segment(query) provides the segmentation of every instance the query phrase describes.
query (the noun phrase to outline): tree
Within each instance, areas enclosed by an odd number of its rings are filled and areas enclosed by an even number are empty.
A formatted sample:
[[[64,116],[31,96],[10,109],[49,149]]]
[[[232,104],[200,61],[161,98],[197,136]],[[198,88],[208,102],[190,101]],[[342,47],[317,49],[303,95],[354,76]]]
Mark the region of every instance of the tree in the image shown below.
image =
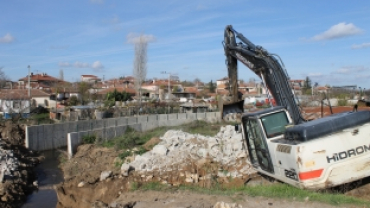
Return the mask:
[[[90,95],[89,91],[88,91],[90,87],[91,87],[89,83],[85,82],[82,82],[78,83],[78,92],[81,96],[81,102],[83,106],[88,100]]]
[[[63,81],[64,81],[64,76],[63,69],[60,69],[59,74],[59,79]]]
[[[304,83],[304,88],[308,89],[311,88],[311,79],[307,76]]]
[[[311,88],[312,86],[311,79],[307,76],[304,82],[303,91],[302,93],[305,94],[312,94],[312,90]]]
[[[209,84],[209,91],[212,93],[214,93],[216,88],[215,85],[214,86],[212,79]]]
[[[69,100],[69,104],[70,106],[74,106],[78,104],[79,101],[78,100],[77,96],[73,95],[74,96],[71,96]]]
[[[144,35],[140,35],[138,39],[134,42],[135,48],[134,64],[133,69],[133,74],[135,78],[135,88],[138,93],[139,97],[139,102],[141,106],[141,94],[142,96],[141,87],[142,83],[144,82],[146,77],[147,71],[147,51],[148,41],[145,37]]]
[[[7,77],[2,69],[4,68],[2,67],[0,67],[0,89],[4,88],[6,85],[6,83],[8,79],[8,77]]]

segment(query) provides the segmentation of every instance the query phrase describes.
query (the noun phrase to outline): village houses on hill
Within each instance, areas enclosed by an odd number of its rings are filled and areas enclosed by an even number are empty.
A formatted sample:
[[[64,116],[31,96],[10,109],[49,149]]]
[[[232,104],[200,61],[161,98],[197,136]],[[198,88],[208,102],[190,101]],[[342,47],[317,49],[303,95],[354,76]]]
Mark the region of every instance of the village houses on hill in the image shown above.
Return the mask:
[[[0,89],[0,111],[3,116],[7,118],[13,113],[17,113],[22,112],[26,118],[31,111],[32,107],[35,108],[39,106],[49,109],[57,114],[60,109],[71,104],[71,98],[77,99],[76,104],[80,100],[87,99],[86,104],[92,105],[97,101],[104,101],[109,93],[118,92],[124,92],[129,94],[134,100],[138,100],[138,94],[135,88],[135,78],[132,76],[121,77],[116,79],[103,80],[95,75],[81,75],[80,82],[71,83],[44,73],[35,74],[31,72],[30,76],[21,77],[17,82],[7,82],[4,89]],[[197,100],[203,100],[203,102],[215,101],[218,96],[227,96],[229,93],[229,80],[227,76],[216,81],[215,85],[209,87],[210,83],[206,84],[198,80],[194,83],[190,82],[183,83],[178,80],[158,79],[151,79],[144,82],[141,87],[142,91],[143,100],[150,100],[160,102],[180,102],[184,103],[191,102],[197,102]],[[245,82],[238,80],[238,91],[244,97],[266,94],[266,90],[260,82],[253,81]],[[306,80],[289,80],[293,91],[296,95],[301,95]],[[318,92],[327,92],[328,88],[318,86],[314,89]],[[81,89],[81,83],[85,83],[85,89]],[[21,110],[27,108],[28,110]]]

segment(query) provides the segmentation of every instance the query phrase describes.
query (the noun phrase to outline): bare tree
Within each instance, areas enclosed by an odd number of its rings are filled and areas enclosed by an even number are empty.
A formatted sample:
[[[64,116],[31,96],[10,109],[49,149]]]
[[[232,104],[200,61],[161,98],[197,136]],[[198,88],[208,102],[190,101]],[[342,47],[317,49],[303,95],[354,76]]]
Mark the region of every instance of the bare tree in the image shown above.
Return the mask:
[[[64,74],[63,69],[60,69],[59,74],[59,79],[63,81],[64,81]]]
[[[133,75],[135,78],[135,88],[138,93],[139,97],[139,102],[141,106],[141,95],[142,97],[141,86],[144,81],[145,81],[147,73],[147,50],[148,42],[144,35],[140,35],[138,39],[139,40],[135,42],[135,53],[133,71]]]
[[[0,67],[0,89],[1,89],[5,87],[8,80],[8,77],[7,77],[2,69],[4,68],[2,67]]]

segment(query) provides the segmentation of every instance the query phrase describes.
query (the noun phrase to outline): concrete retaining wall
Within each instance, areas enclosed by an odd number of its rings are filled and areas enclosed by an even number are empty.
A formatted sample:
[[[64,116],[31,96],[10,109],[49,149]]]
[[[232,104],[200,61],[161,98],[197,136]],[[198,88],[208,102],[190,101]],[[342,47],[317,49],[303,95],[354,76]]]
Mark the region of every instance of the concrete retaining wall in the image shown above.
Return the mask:
[[[175,126],[191,122],[197,120],[204,120],[212,122],[221,120],[219,112],[208,112],[206,113],[193,113],[171,114],[167,114],[149,115],[133,117],[125,117],[96,120],[88,120],[71,122],[49,125],[27,126],[26,129],[26,147],[32,150],[40,151],[54,149],[68,146],[68,150],[72,154],[76,147],[81,144],[83,135],[89,134],[93,134],[102,139],[110,139],[122,135],[129,125],[138,131],[145,131],[164,126]]]

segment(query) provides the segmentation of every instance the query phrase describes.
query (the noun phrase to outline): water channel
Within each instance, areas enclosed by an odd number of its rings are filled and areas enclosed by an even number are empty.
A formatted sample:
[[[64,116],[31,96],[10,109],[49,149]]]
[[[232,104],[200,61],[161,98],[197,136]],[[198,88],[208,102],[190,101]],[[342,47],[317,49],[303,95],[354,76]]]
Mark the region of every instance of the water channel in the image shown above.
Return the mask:
[[[27,202],[21,208],[55,208],[57,204],[57,197],[56,193],[53,188],[53,186],[63,181],[63,175],[62,170],[58,168],[59,162],[58,157],[61,153],[57,150],[51,150],[47,151],[40,152],[45,158],[35,169],[38,179],[39,190],[34,192],[28,196]]]

